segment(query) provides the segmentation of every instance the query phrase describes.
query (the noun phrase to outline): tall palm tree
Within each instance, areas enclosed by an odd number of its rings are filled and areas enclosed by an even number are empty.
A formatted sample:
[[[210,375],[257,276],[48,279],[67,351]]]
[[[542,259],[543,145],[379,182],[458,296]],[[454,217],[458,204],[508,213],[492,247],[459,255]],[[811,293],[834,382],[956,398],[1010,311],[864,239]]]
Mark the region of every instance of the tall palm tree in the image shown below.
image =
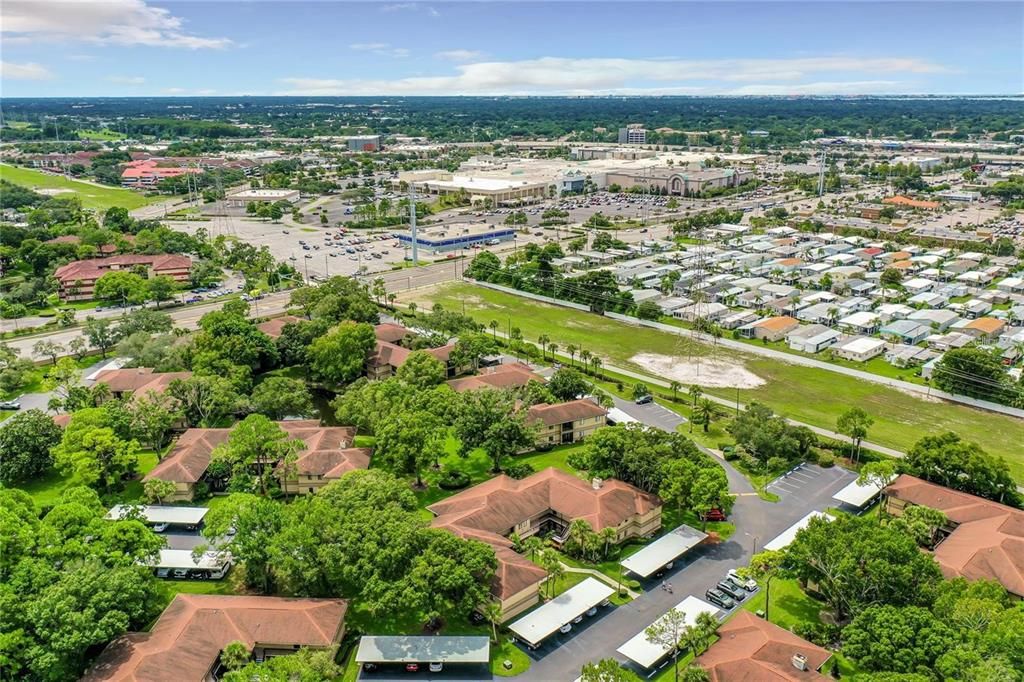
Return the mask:
[[[604,558],[607,559],[610,547],[617,539],[618,534],[616,529],[612,527],[605,527],[599,532],[599,536],[604,544]]]
[[[578,350],[577,346],[573,344],[566,345],[566,352],[570,354],[571,366],[574,366],[574,359],[576,354]]]
[[[526,556],[532,560],[534,560],[538,554],[542,554],[546,544],[543,538],[538,535],[534,535],[525,539],[522,543],[522,547]]]
[[[699,420],[706,434],[709,430],[709,426],[717,412],[717,405],[708,398],[704,398],[698,404],[692,416],[694,421]]]
[[[600,357],[594,355],[591,360],[591,364],[593,368],[593,372],[596,377],[598,373],[598,369],[604,364]]]
[[[483,616],[492,624],[492,642],[496,644],[498,640],[497,633],[497,626],[501,621],[503,613],[500,602],[492,601],[484,604],[481,610]]]
[[[499,325],[499,323],[495,320],[491,320],[488,325],[492,332],[493,337],[496,341],[496,331]]]
[[[691,417],[689,425],[689,432],[692,433],[694,420],[696,416],[697,405],[698,401],[703,394],[702,388],[696,384],[692,384],[689,389],[689,394],[692,398]]]
[[[546,359],[547,346],[550,340],[549,336],[545,334],[541,334],[538,339],[538,343],[542,346],[542,359]]]
[[[549,343],[548,349],[551,354],[552,361],[555,361],[555,356],[560,347],[556,343]]]
[[[584,349],[579,352],[580,359],[583,366],[584,372],[586,372],[589,365],[589,361],[592,355],[589,350]]]

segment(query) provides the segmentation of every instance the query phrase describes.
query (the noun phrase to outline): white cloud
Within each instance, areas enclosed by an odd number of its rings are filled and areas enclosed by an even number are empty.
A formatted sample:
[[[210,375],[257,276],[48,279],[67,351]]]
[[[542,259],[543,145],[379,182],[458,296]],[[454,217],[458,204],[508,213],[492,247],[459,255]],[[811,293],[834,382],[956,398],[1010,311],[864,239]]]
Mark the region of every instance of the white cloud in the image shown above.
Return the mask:
[[[436,58],[457,62],[467,62],[480,59],[484,56],[483,52],[465,49],[455,49],[451,50],[441,51],[434,54]]]
[[[4,61],[0,61],[0,78],[7,80],[48,80],[54,78],[53,73],[46,67],[40,64],[32,62],[22,63],[16,63]]]
[[[41,2],[37,0],[5,0],[0,6],[0,25],[6,42],[40,41],[66,42],[80,41],[102,45],[138,45],[195,49],[224,48],[232,44],[232,40],[222,37],[203,37],[184,32],[184,20],[171,14],[170,10],[148,6],[144,0],[104,0],[100,2],[87,2],[68,0]]]
[[[196,95],[204,96],[208,96],[216,94],[218,92],[214,89],[206,88],[204,89],[200,89],[196,91]]]
[[[108,82],[124,85],[133,85],[131,86],[144,85],[146,82],[145,77],[139,76],[133,76],[114,75],[105,77]]]
[[[356,51],[370,52],[376,55],[400,58],[409,57],[410,51],[405,48],[392,47],[389,43],[377,42],[371,42],[369,43],[354,43],[349,45],[349,48]]]
[[[818,82],[788,85],[770,84],[756,84],[746,85],[729,92],[734,95],[827,95],[840,94],[849,95],[872,94],[887,94],[906,93],[908,83],[902,81],[880,80],[868,80],[866,81]]]
[[[415,12],[420,10],[421,6],[417,3],[413,2],[406,2],[402,3],[397,3],[385,4],[380,6],[380,11],[389,13],[409,11]],[[439,17],[440,13],[437,9],[431,6],[422,7],[430,17]]]
[[[169,87],[165,88],[161,88],[161,94],[172,95],[177,95],[186,93],[188,91],[184,88],[176,87]]]
[[[544,57],[530,60],[478,62],[457,65],[453,75],[407,77],[387,80],[303,78],[299,77],[280,79],[287,89],[279,94],[298,95],[335,95],[382,94],[425,95],[561,93],[566,94],[689,93],[726,94],[747,88],[775,88],[778,92],[795,93],[800,88],[836,87],[838,92],[846,92],[872,84],[891,84],[897,81],[863,78],[885,74],[927,74],[948,72],[946,67],[920,59],[879,57],[875,58],[829,57],[782,59],[699,60]],[[362,48],[376,53],[387,48],[383,44],[364,44]]]

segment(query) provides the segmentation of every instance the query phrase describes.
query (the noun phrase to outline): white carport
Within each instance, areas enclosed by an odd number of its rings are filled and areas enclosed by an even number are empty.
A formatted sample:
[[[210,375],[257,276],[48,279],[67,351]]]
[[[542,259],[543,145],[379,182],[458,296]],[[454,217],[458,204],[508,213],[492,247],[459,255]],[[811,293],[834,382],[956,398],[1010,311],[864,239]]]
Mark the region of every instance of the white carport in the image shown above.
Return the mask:
[[[645,669],[653,667],[669,653],[661,644],[650,642],[646,637],[646,628],[619,647],[616,651]],[[690,625],[694,624],[701,613],[709,613],[715,617],[719,612],[718,608],[694,596],[690,595],[673,608],[685,614],[685,624]],[[668,616],[663,616],[651,624],[656,626]]]
[[[707,534],[684,524],[667,533],[619,563],[625,569],[639,576],[646,578],[694,547],[707,538]]]
[[[531,646],[535,646],[567,624],[590,609],[599,605],[614,593],[614,589],[602,582],[590,577],[511,624],[509,628],[520,640]]]
[[[636,419],[617,407],[612,407],[608,409],[607,416],[608,421],[613,424],[620,424],[635,423],[639,420]]]
[[[798,531],[808,526],[813,518],[822,518],[826,521],[831,521],[832,517],[824,512],[818,511],[812,511],[787,529],[763,547],[767,550],[779,550],[783,549],[793,542]]]
[[[484,664],[490,662],[490,639],[485,636],[362,636],[360,640],[355,660],[360,663],[409,663]]]
[[[856,508],[861,509],[874,499],[889,482],[882,483],[878,482],[872,482],[861,484],[855,480],[836,493],[833,497],[833,499]]]
[[[142,519],[148,523],[153,524],[165,523],[169,524],[195,526],[202,522],[209,509],[205,507],[171,506],[166,505],[116,505],[110,509],[105,517],[108,520],[118,520],[131,513],[134,508],[139,509]]]

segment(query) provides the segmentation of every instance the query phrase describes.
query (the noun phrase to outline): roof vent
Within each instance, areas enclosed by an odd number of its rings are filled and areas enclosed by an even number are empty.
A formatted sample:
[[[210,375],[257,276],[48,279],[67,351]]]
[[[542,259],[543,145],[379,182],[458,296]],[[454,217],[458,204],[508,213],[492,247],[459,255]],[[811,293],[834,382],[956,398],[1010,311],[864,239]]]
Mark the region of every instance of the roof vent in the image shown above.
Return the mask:
[[[603,486],[603,480],[596,477],[592,479],[592,488],[595,490],[600,490]]]
[[[807,658],[803,654],[797,653],[793,655],[791,660],[794,667],[795,668],[802,671],[808,671]]]

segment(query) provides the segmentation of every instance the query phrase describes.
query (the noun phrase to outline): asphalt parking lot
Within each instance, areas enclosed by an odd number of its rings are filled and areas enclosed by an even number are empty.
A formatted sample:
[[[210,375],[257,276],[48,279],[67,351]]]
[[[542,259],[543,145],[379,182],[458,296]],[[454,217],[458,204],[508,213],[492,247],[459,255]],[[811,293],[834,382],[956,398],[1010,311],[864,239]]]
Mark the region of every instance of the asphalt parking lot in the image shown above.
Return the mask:
[[[405,682],[411,679],[416,680],[445,681],[453,680],[468,681],[490,681],[494,678],[487,665],[478,665],[446,666],[441,672],[435,673],[429,672],[428,665],[425,663],[420,665],[419,672],[406,672],[404,665],[400,664],[381,665],[378,669],[370,672],[360,670],[357,679],[369,682]]]
[[[838,490],[835,484],[840,481],[844,486],[856,477],[854,473],[840,467],[824,468],[804,463],[797,466],[788,472],[777,478],[766,487],[767,491],[778,495],[782,498],[793,497],[804,499],[826,488]]]
[[[680,425],[684,424],[688,421],[677,413],[655,402],[639,405],[634,402],[625,400],[612,396],[616,408],[621,410],[631,417],[646,425],[669,432],[675,432]]]

